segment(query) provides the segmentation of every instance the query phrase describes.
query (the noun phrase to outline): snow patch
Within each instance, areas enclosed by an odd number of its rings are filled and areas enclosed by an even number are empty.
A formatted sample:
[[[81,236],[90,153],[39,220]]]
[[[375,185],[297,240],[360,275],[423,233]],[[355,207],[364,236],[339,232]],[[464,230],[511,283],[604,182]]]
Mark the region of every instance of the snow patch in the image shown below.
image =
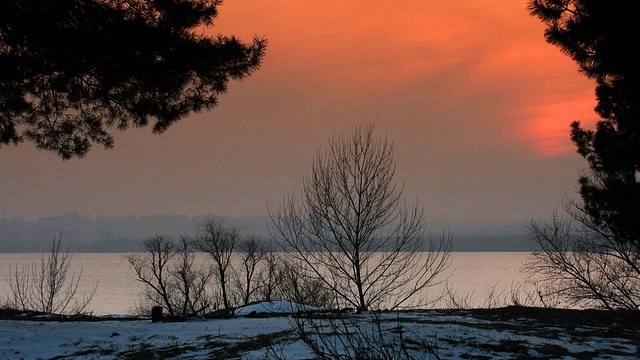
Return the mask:
[[[278,313],[283,314],[322,310],[318,307],[301,304],[285,301],[264,301],[240,307],[235,309],[234,314],[236,316],[246,316],[246,315],[262,313],[274,314]]]

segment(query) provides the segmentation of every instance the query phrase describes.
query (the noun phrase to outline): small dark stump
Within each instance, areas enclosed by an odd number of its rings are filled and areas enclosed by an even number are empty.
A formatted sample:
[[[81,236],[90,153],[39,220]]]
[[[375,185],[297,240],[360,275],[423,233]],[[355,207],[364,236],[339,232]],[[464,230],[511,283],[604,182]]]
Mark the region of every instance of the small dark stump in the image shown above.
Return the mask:
[[[163,320],[163,307],[161,306],[154,306],[152,309],[152,322],[162,322]]]

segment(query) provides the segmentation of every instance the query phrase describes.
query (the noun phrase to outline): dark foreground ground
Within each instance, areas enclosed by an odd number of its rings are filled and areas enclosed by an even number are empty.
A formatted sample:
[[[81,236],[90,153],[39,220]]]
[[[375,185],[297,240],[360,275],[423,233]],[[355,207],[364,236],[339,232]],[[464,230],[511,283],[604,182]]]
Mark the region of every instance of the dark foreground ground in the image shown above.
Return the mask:
[[[402,312],[357,314],[349,313],[276,314],[258,313],[233,317],[212,316],[184,322],[151,323],[150,318],[100,317],[79,316],[75,317],[53,316],[0,309],[0,359],[266,359],[318,359],[318,350],[329,358],[342,354],[351,358],[365,354],[391,358],[446,359],[640,359],[640,312],[621,311],[569,310],[520,307],[506,307],[495,309],[406,311]],[[315,353],[308,344],[315,344],[318,348]],[[347,341],[346,332],[351,339]]]

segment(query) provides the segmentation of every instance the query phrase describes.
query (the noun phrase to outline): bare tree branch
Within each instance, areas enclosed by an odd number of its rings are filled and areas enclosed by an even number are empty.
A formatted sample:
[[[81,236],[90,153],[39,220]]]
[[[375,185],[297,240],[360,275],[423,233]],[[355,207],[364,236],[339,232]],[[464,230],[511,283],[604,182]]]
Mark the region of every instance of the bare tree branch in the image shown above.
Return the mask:
[[[392,144],[385,138],[374,138],[372,126],[361,130],[359,126],[349,138],[339,134],[331,139],[327,150],[320,149],[314,158],[311,175],[304,177],[302,195],[285,197],[279,208],[272,216],[271,234],[293,258],[306,265],[304,275],[310,279],[321,281],[335,293],[341,304],[363,310],[382,305],[395,308],[405,305],[416,294],[436,283],[436,277],[444,271],[450,263],[451,237],[444,235],[437,241],[425,238],[423,212],[418,206],[400,203],[403,187],[398,187],[393,180],[395,169]]]
[[[47,255],[43,252],[39,263],[35,263],[21,268],[11,266],[10,274],[7,279],[11,292],[9,300],[10,305],[23,310],[34,310],[49,313],[68,314],[79,314],[84,312],[95,294],[98,285],[91,291],[83,292],[81,300],[78,296],[83,271],[71,272],[71,263],[72,255],[69,249],[62,251],[62,235],[57,238],[54,236],[52,241],[49,245],[49,251]]]
[[[234,227],[226,225],[223,220],[211,217],[200,225],[198,234],[194,242],[195,248],[208,254],[213,261],[214,275],[217,279],[219,283],[223,302],[225,309],[230,309],[233,305],[230,298],[229,285],[231,278],[231,259],[235,246],[239,239],[240,235],[239,230]]]

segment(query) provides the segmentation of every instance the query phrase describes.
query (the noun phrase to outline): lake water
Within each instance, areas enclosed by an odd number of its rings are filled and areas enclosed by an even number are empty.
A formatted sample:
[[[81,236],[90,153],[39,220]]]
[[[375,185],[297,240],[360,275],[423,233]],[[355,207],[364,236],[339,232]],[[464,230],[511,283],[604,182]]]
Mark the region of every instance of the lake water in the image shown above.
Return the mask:
[[[484,305],[492,293],[500,305],[509,305],[511,291],[519,286],[521,292],[527,290],[526,277],[518,271],[528,253],[524,252],[453,252],[452,263],[448,271],[450,275],[446,285],[460,297],[467,298],[467,305],[476,307]],[[132,314],[143,286],[136,281],[134,271],[121,253],[74,253],[71,267],[77,274],[81,269],[82,275],[79,292],[98,286],[89,308],[95,315],[118,314]],[[41,254],[25,253],[9,254],[0,254],[0,305],[4,302],[10,291],[7,281],[11,267],[29,265],[35,262],[39,264]],[[428,297],[434,298],[445,290],[445,283],[430,289]],[[448,307],[447,299],[443,299],[436,307]]]

